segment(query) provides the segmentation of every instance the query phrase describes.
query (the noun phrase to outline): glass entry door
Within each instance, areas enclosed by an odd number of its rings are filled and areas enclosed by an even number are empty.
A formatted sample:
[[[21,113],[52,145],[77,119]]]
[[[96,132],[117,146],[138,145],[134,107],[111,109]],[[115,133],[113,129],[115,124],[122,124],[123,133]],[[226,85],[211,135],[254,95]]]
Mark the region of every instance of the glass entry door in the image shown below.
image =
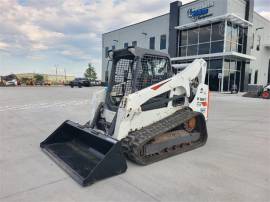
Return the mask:
[[[207,82],[209,86],[210,91],[221,91],[221,87],[222,73],[222,67],[223,59],[213,59],[208,61],[208,69],[207,74],[208,78],[208,82]]]
[[[221,87],[221,79],[220,75],[222,75],[222,69],[211,69],[208,71],[209,79],[209,85],[208,83],[210,91],[220,91]]]
[[[230,72],[229,82],[230,86],[229,84],[229,90],[233,89],[234,88],[238,89],[239,91],[240,89],[240,76],[241,72],[237,70]]]
[[[224,61],[223,78],[223,91],[225,92],[230,91],[234,88],[240,90],[241,74],[241,62],[234,60],[225,59]]]

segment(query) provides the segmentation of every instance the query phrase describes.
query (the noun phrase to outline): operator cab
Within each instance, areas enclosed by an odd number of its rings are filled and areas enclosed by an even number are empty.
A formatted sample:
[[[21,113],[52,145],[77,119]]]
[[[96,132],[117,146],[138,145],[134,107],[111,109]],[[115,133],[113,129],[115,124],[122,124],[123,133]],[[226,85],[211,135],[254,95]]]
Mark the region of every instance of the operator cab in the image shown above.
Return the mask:
[[[173,74],[168,54],[157,52],[153,50],[149,50],[137,47],[131,47],[123,49],[109,52],[112,65],[110,73],[110,78],[108,84],[108,89],[106,99],[106,103],[111,110],[116,111],[123,97],[140,90],[148,87],[154,84],[164,80],[172,76]]]

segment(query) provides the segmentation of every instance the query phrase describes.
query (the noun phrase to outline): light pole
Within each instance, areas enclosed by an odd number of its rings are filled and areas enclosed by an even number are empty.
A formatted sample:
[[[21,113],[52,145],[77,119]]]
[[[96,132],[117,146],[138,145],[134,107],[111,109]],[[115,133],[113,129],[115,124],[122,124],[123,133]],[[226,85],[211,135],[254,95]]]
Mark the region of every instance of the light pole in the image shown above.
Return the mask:
[[[56,78],[55,76],[56,80],[55,78],[56,81],[56,85],[57,83],[58,71],[58,65],[56,63],[55,67],[56,73]]]
[[[66,69],[64,68],[65,80],[65,84],[66,82]]]

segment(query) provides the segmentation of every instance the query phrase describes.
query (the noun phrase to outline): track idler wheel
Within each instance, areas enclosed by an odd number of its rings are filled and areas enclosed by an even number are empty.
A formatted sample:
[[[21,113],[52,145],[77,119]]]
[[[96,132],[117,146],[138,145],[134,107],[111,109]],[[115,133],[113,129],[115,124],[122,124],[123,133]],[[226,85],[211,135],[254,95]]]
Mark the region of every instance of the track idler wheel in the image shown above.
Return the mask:
[[[195,117],[192,118],[188,120],[188,121],[184,123],[184,127],[187,132],[191,132],[195,129],[197,122]]]

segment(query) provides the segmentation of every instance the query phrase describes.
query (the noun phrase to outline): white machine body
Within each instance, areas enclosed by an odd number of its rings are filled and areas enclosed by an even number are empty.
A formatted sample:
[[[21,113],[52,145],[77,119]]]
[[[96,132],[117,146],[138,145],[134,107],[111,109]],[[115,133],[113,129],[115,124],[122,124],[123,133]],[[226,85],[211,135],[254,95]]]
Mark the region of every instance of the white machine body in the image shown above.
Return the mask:
[[[202,113],[207,121],[208,115],[209,94],[208,85],[204,84],[206,74],[207,64],[203,59],[197,59],[182,71],[170,78],[153,85],[124,97],[116,113],[107,109],[103,111],[102,115],[106,120],[108,122],[112,122],[113,116],[117,113],[117,117],[114,135],[113,136],[114,139],[120,140],[126,137],[129,132],[140,129],[167,117],[184,107],[190,107],[194,111]],[[168,103],[168,106],[163,108],[146,111],[142,111],[141,105],[150,99],[169,91],[170,91],[170,97],[177,95],[185,95],[185,101],[184,105],[178,106],[173,106],[172,101]],[[190,94],[194,94],[193,100],[189,103]],[[196,88],[192,87],[194,81],[198,82]]]

